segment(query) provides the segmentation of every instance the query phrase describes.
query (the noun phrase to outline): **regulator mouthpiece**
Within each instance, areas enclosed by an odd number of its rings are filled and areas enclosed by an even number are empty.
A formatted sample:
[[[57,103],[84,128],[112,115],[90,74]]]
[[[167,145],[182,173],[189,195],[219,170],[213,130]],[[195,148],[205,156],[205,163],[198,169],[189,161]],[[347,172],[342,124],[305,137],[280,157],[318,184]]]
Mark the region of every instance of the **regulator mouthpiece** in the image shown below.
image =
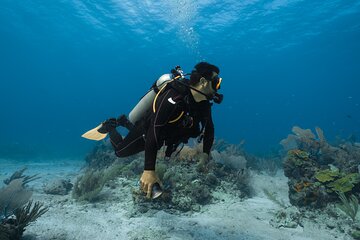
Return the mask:
[[[220,104],[223,100],[223,94],[215,93],[213,97],[213,101],[218,104]]]

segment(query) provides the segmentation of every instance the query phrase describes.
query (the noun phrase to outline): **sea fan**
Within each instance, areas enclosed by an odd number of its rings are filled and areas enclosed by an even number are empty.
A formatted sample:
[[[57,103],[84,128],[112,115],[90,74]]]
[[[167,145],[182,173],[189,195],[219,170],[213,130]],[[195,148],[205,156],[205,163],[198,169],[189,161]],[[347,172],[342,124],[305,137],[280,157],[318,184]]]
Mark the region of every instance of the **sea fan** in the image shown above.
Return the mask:
[[[43,207],[43,203],[37,202],[34,203],[34,206],[32,201],[29,201],[28,204],[21,208],[14,211],[14,214],[16,218],[16,220],[18,224],[18,228],[22,229],[24,231],[27,226],[32,222],[33,222],[42,215],[48,211],[48,207]]]
[[[14,240],[21,239],[23,233],[26,229],[25,228],[32,222],[36,221],[36,219],[48,211],[48,207],[43,207],[43,203],[37,202],[33,205],[32,200],[24,206],[15,210],[14,212],[15,218],[8,218],[2,221],[0,225],[0,239],[3,240],[10,240],[10,239]]]
[[[32,181],[41,178],[37,176],[39,174],[37,174],[30,176],[23,175],[23,172],[28,169],[26,168],[24,168],[20,170],[13,173],[11,177],[3,181],[6,185],[10,184],[13,180],[20,179],[22,179],[23,185],[24,185]]]
[[[23,179],[16,179],[12,181],[11,181],[9,185],[4,188],[0,189],[0,209],[1,217],[2,219],[6,219],[8,217],[13,214],[14,210],[19,208],[29,201],[29,200],[32,195],[32,191],[28,190],[23,187]]]

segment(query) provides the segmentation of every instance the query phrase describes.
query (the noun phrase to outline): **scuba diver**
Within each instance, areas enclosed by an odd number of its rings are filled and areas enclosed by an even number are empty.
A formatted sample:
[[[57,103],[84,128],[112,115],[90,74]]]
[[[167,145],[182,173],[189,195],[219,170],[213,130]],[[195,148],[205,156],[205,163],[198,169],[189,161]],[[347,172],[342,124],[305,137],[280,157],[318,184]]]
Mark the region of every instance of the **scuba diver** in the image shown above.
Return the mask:
[[[160,77],[153,85],[149,91],[140,101],[130,113],[128,119],[124,114],[117,118],[111,118],[106,120],[96,128],[97,132],[102,135],[99,139],[83,136],[84,137],[96,140],[102,139],[109,133],[111,143],[118,157],[126,157],[140,152],[145,150],[145,157],[144,170],[140,179],[140,186],[142,191],[146,193],[148,198],[155,198],[161,195],[161,182],[155,171],[157,152],[164,144],[166,146],[165,157],[169,158],[179,145],[187,143],[189,138],[197,138],[200,143],[203,139],[203,152],[200,157],[200,161],[204,163],[208,163],[210,151],[214,140],[214,127],[211,110],[212,102],[221,103],[223,95],[218,93],[222,80],[219,76],[219,67],[205,62],[201,62],[196,65],[191,73],[185,75],[179,66],[171,70],[171,74],[166,74]],[[120,135],[115,128],[119,126],[127,128],[129,132],[125,138]],[[184,77],[190,74],[190,80]]]

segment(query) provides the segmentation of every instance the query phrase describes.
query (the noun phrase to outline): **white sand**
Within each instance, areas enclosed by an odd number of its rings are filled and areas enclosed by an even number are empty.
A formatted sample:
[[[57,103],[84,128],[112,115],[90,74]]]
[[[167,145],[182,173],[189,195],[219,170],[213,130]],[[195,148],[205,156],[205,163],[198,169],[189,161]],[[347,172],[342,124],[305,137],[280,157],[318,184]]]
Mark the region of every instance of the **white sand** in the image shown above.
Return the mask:
[[[269,223],[276,213],[281,207],[267,198],[261,189],[266,188],[277,193],[278,198],[288,203],[286,178],[279,173],[275,178],[265,175],[253,175],[253,185],[256,193],[254,197],[243,201],[234,195],[220,191],[214,193],[215,199],[214,203],[203,207],[200,212],[183,214],[170,214],[163,211],[152,210],[142,215],[133,216],[134,208],[130,188],[136,184],[126,179],[118,179],[116,189],[104,191],[104,200],[94,204],[85,204],[74,201],[70,194],[66,196],[54,196],[43,193],[43,184],[55,178],[68,179],[74,180],[83,162],[70,160],[51,164],[44,162],[27,163],[28,169],[24,174],[29,175],[41,172],[42,178],[29,185],[34,191],[33,199],[45,203],[49,208],[48,212],[27,228],[24,239],[48,240],[52,239],[61,240],[79,240],[90,239],[94,240],[121,239],[237,239],[267,239],[286,240],[291,239],[295,240],[306,239],[353,239],[335,229],[331,230],[326,227],[326,221],[320,221],[316,225],[313,221],[303,220],[303,227],[291,228],[274,228]],[[23,166],[23,164],[17,164],[0,160],[0,180],[7,178],[9,174]],[[4,168],[9,173],[4,175]]]

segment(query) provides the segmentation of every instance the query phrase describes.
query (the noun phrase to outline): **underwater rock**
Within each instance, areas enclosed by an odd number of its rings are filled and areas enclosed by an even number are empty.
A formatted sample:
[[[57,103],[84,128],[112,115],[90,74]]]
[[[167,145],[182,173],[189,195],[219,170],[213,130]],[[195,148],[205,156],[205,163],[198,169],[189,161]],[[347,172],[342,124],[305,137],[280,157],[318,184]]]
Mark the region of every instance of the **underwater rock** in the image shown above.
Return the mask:
[[[105,184],[103,171],[100,171],[88,169],[83,175],[79,176],[74,185],[74,188],[72,192],[72,196],[77,200],[82,201],[86,201],[93,202],[97,200],[99,196],[99,194],[103,188]]]
[[[296,228],[300,225],[301,227],[301,213],[294,207],[289,207],[287,208],[281,209],[276,213],[274,218],[270,220],[270,225],[276,228],[282,228],[280,227],[287,228]]]
[[[174,201],[173,199],[173,204],[177,206],[177,210],[178,209],[185,212],[192,210],[192,205],[193,207],[194,203],[191,197],[189,196],[175,196]]]
[[[228,168],[226,170],[222,169],[224,166],[216,164],[211,160],[206,164],[205,171],[197,171],[193,159],[189,162],[179,160],[167,161],[158,158],[158,166],[160,166],[163,176],[162,181],[164,186],[164,190],[163,194],[160,198],[153,200],[146,199],[143,195],[137,191],[133,192],[133,198],[137,206],[146,206],[153,209],[161,209],[167,211],[178,211],[182,212],[193,211],[199,211],[202,206],[210,203],[213,198],[212,193],[222,181],[229,182],[228,186],[232,186],[230,192],[237,193],[241,196],[247,196],[244,185],[250,184],[245,178],[250,176],[240,174],[244,179],[242,180],[239,178],[239,171]],[[195,159],[196,161],[199,155],[195,155]],[[221,172],[222,177],[219,177],[219,172]]]
[[[290,150],[287,155],[285,159],[283,164],[284,172],[285,176],[289,178],[297,178],[308,177],[308,178],[313,175],[316,170],[316,166],[317,166],[316,162],[312,159],[311,159],[309,154],[307,152],[300,150],[296,149],[294,150]]]
[[[197,204],[205,205],[205,204],[209,203],[212,197],[210,191],[209,187],[203,182],[202,182],[199,180],[194,180],[191,184],[186,186],[184,190]]]
[[[177,209],[181,211],[188,211],[192,210],[197,209],[196,205],[203,205],[209,203],[212,198],[211,191],[216,185],[206,184],[207,174],[203,173],[198,173],[193,167],[181,165],[182,166],[170,166],[164,175],[163,182],[165,189],[171,190],[170,198],[169,207]],[[212,184],[216,182],[213,178],[217,178],[211,173],[210,178],[212,178]]]
[[[360,176],[358,168],[360,161],[360,150],[351,144],[343,144],[338,147],[332,146],[326,142],[323,131],[319,128],[315,128],[318,138],[309,130],[304,130],[295,126],[292,131],[296,134],[282,141],[283,145],[290,140],[295,140],[297,148],[289,150],[283,162],[284,172],[285,176],[288,177],[289,193],[290,202],[294,205],[301,207],[313,207],[318,208],[325,207],[328,203],[338,201],[337,192],[350,193],[355,193],[360,191]]]
[[[85,160],[88,166],[89,167],[95,169],[102,169],[108,167],[113,164],[116,160],[117,158],[110,144],[105,142],[101,142],[93,148],[93,150],[86,156]]]
[[[289,198],[291,203],[298,206],[303,206],[324,207],[330,202],[337,201],[337,197],[336,192],[349,192],[359,186],[360,180],[360,173],[351,173],[347,174],[339,169],[331,165],[329,166],[324,166],[317,164],[316,159],[305,157],[306,155],[301,150],[293,150],[289,152],[287,159],[284,162],[284,173],[289,179],[288,183],[289,187]],[[294,155],[294,151],[298,152]]]
[[[219,184],[219,180],[218,179],[215,175],[214,173],[210,173],[206,176],[205,181],[208,185],[213,185],[215,186]]]
[[[56,180],[44,186],[44,192],[48,194],[57,195],[67,195],[71,190],[73,186],[73,184],[69,181],[71,180]]]

